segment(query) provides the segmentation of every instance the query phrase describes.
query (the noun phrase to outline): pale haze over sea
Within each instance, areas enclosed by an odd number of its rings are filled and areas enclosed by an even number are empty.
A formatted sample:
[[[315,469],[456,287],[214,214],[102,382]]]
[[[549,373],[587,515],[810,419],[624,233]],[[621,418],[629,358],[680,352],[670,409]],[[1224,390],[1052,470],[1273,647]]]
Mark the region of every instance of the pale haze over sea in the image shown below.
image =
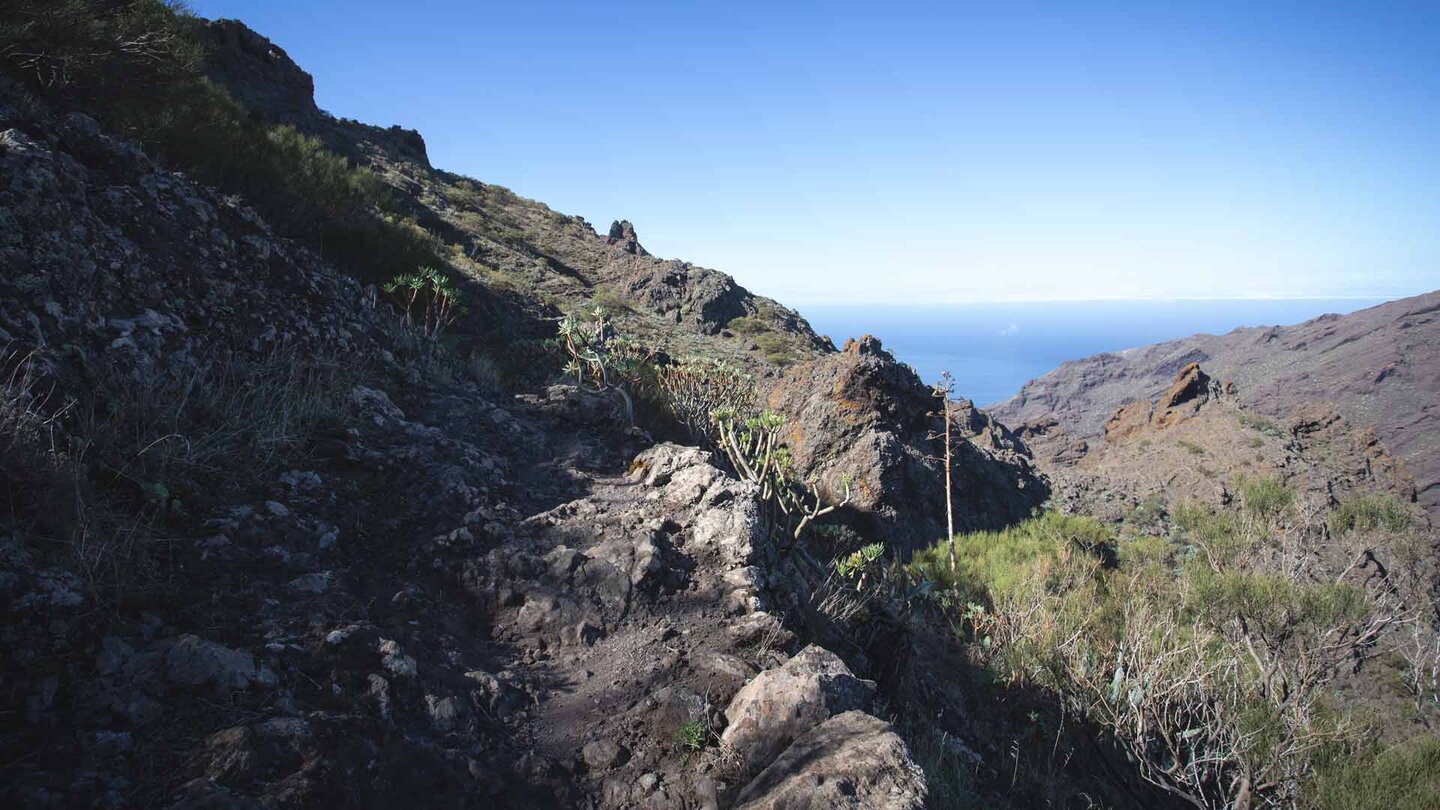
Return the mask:
[[[910,306],[811,305],[800,310],[819,333],[830,336],[839,347],[847,337],[873,334],[902,361],[913,366],[927,384],[934,382],[948,369],[956,378],[956,393],[986,407],[1012,397],[1024,383],[1049,371],[1065,361],[1204,333],[1222,334],[1239,327],[1295,324],[1326,313],[1347,313],[1383,302],[1381,298],[1319,299],[1086,301]]]

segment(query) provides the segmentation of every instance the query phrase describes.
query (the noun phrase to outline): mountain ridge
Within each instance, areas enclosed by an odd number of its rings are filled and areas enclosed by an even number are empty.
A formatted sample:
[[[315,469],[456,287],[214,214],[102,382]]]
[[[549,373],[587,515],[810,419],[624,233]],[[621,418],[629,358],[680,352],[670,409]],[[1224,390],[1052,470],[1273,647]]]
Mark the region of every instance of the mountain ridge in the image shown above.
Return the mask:
[[[1440,290],[1385,303],[1346,315],[1326,314],[1292,326],[1242,327],[1222,335],[1198,335],[1070,361],[1027,383],[1016,396],[987,410],[1011,426],[1051,415],[1064,430],[1078,437],[1098,436],[1105,421],[1127,402],[1154,398],[1187,363],[1197,362],[1219,379],[1235,382],[1245,404],[1270,417],[1285,418],[1307,401],[1330,401],[1353,423],[1373,426],[1379,439],[1407,464],[1416,480],[1417,499],[1433,517],[1440,516],[1440,378],[1434,359],[1440,347]]]

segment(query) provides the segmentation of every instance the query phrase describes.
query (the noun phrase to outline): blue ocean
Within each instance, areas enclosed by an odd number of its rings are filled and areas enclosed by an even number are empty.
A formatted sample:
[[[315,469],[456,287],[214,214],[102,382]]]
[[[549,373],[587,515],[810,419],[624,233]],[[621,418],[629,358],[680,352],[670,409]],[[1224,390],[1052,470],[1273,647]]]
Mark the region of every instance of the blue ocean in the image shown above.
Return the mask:
[[[808,306],[801,311],[819,333],[830,336],[839,347],[847,337],[874,334],[898,359],[913,366],[928,384],[948,370],[956,378],[956,393],[984,406],[1001,402],[1015,394],[1025,382],[1046,373],[1064,361],[1203,333],[1222,334],[1238,327],[1293,324],[1327,313],[1346,313],[1381,303],[1383,299],[1289,299],[1281,300],[1209,300],[1000,303],[933,306]]]

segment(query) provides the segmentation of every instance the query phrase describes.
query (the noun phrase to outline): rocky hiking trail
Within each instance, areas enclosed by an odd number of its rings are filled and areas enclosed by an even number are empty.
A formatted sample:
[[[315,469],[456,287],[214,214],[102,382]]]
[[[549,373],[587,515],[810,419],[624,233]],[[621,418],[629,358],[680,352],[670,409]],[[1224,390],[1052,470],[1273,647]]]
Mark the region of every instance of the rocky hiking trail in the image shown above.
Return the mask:
[[[0,94],[0,163],[10,276],[0,277],[0,328],[9,400],[27,442],[0,460],[11,511],[0,544],[0,687],[16,709],[0,717],[0,803],[24,806],[267,807],[349,806],[672,807],[763,806],[802,779],[823,779],[843,796],[813,792],[817,806],[920,806],[925,784],[888,725],[842,714],[886,710],[835,655],[807,646],[800,611],[812,595],[770,541],[752,492],[702,450],[655,442],[627,423],[616,403],[564,385],[513,389],[436,373],[371,291],[275,233],[250,208],[162,168],[79,113],[60,117]],[[889,412],[866,406],[825,417],[878,455],[864,458],[871,493],[940,490],[935,477],[891,476],[879,468],[914,454],[917,441]],[[821,385],[881,403],[897,385],[918,403],[920,386],[871,340],[825,358]],[[1004,452],[975,451],[976,474],[1029,469]],[[742,688],[788,665],[784,688],[742,695]],[[785,751],[814,731],[803,757],[777,772]],[[42,389],[13,386],[33,372]]]
[[[92,782],[42,788],[57,802],[186,807],[443,805],[536,807],[923,806],[924,779],[887,723],[854,711],[872,707],[874,684],[857,679],[836,656],[816,646],[791,659],[796,638],[767,610],[767,540],[752,486],[728,477],[704,451],[666,443],[649,447],[608,400],[556,386],[508,401],[474,390],[440,390],[398,405],[379,389],[357,387],[350,395],[361,425],[329,440],[330,458],[308,470],[286,470],[256,503],[219,508],[189,570],[192,605],[165,619],[157,615],[99,640],[95,682],[82,686],[78,756]],[[804,754],[781,768],[781,754],[804,743]],[[830,777],[835,796],[810,791]],[[138,786],[125,775],[156,769]]]

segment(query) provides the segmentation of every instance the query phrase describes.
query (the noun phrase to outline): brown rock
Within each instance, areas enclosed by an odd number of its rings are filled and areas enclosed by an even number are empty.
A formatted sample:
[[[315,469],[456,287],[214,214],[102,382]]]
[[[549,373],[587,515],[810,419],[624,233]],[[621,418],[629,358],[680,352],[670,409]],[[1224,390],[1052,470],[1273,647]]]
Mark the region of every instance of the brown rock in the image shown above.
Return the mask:
[[[937,460],[940,444],[930,436],[941,425],[932,414],[940,404],[911,367],[899,363],[871,335],[846,342],[843,350],[794,367],[768,388],[768,407],[787,418],[784,435],[802,479],[817,481],[821,493],[832,502],[842,496],[844,478],[849,476],[857,527],[862,533],[901,549],[928,545],[943,536],[944,474]],[[952,470],[957,530],[996,528],[1023,519],[1048,496],[1048,488],[1032,468],[1028,450],[1014,435],[964,400],[956,405],[956,440]]]
[[[1440,344],[1440,290],[1342,315],[1326,315],[1292,326],[1241,328],[1222,335],[1200,335],[1072,361],[1025,385],[1014,398],[991,409],[998,418],[1014,425],[1046,414],[1055,417],[1064,429],[1078,436],[1095,435],[1125,401],[1153,396],[1170,385],[1177,369],[1197,361],[1211,374],[1234,385],[1241,403],[1270,418],[1282,418],[1309,401],[1330,400],[1353,424],[1374,426],[1377,436],[1415,475],[1417,500],[1440,521],[1440,430],[1435,429],[1440,397],[1440,376],[1433,373]]]
[[[1159,431],[1195,415],[1204,404],[1220,396],[1221,386],[1202,370],[1197,362],[1190,362],[1180,369],[1170,385],[1153,404],[1143,401],[1132,402],[1119,408],[1103,426],[1106,442],[1117,442],[1151,427]]]
[[[1160,397],[1155,406],[1152,420],[1157,428],[1162,429],[1196,413],[1200,407],[1220,394],[1220,386],[1203,371],[1198,363],[1193,362],[1180,369],[1170,387]]]
[[[606,239],[607,244],[614,246],[623,251],[632,255],[647,256],[651,255],[640,245],[632,223],[627,220],[620,220],[612,223]]]
[[[1107,442],[1116,442],[1147,428],[1150,424],[1152,408],[1149,402],[1134,402],[1120,408],[1104,425],[1104,437]]]

